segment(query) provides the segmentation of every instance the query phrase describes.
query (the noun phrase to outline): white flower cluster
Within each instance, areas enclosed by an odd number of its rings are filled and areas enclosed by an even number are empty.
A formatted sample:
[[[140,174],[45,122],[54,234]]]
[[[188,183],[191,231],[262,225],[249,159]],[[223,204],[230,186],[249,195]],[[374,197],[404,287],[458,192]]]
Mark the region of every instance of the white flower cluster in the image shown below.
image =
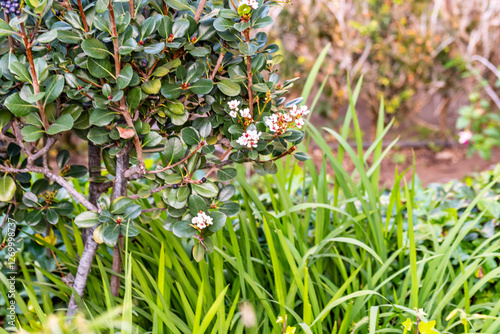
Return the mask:
[[[233,100],[228,102],[228,105],[230,109],[229,115],[233,118],[236,118],[238,114],[237,114],[239,110],[240,101],[236,100]]]
[[[241,116],[244,118],[249,119],[251,118],[250,109],[248,108],[244,108],[246,109],[243,109],[239,111]]]
[[[257,1],[255,0],[241,0],[240,2],[240,6],[244,4],[245,4],[254,9],[257,9],[259,5]]]
[[[241,117],[247,119],[251,119],[250,109],[246,108],[241,110],[239,109],[240,101],[234,100],[228,102],[228,105],[230,109],[229,115],[233,118],[235,118],[238,116],[238,112],[239,112]]]
[[[272,115],[267,118],[265,122],[266,124],[272,132],[282,133],[286,131],[286,129],[294,125],[300,129],[304,126],[305,122],[303,117],[309,114],[310,112],[306,106],[297,107],[295,104],[289,111],[288,113],[277,113]]]
[[[257,144],[262,134],[262,132],[258,132],[255,130],[248,130],[242,134],[237,140],[236,142],[240,145],[245,146],[248,148],[253,148],[257,147]]]
[[[213,219],[208,215],[202,211],[200,211],[196,217],[193,217],[191,223],[199,229],[203,229],[213,224]]]

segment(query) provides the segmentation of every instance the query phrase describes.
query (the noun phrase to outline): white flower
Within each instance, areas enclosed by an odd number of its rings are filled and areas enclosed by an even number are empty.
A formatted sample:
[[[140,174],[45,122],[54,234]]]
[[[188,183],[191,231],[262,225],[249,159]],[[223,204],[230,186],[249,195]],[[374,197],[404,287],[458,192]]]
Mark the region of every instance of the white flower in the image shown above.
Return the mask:
[[[231,110],[238,110],[238,106],[240,105],[240,101],[236,100],[233,100],[228,102],[228,105]]]
[[[244,108],[246,109],[243,109],[239,111],[241,116],[244,118],[251,118],[250,109],[248,108]]]
[[[193,217],[191,223],[197,227],[199,229],[203,229],[213,224],[213,219],[208,215],[202,211],[200,211],[196,217]]]
[[[307,107],[308,106],[301,106],[299,109],[295,104],[290,111],[291,116],[295,117],[300,116],[305,116],[309,114],[310,112]]]
[[[308,110],[307,106],[304,105],[300,107],[301,115],[304,116],[308,115],[310,112],[310,110]]]
[[[297,127],[300,129],[304,126],[305,122],[303,118],[297,118],[295,122]]]
[[[280,316],[279,315],[276,321],[276,323],[282,323],[284,321],[282,317]]]
[[[277,132],[280,128],[280,126],[278,124],[278,116],[275,114],[272,115],[266,118],[265,123],[269,128],[272,132]]]
[[[231,110],[229,113],[229,114],[232,118],[236,118],[238,116],[237,111],[238,110]]]
[[[240,2],[240,6],[244,4],[245,4],[254,9],[257,9],[259,5],[257,1],[255,0],[241,0]]]
[[[462,144],[468,144],[473,135],[473,134],[471,131],[467,130],[465,131],[463,131],[459,132],[459,143]]]
[[[419,309],[415,308],[416,314],[419,318],[421,318],[427,316],[428,314],[424,312],[424,309],[422,308]]]
[[[289,114],[281,114],[282,117],[284,122],[285,122],[289,123],[293,121],[293,119],[291,115]]]
[[[244,146],[248,148],[254,148],[256,147],[262,133],[263,132],[258,132],[255,130],[248,130],[242,134],[237,140],[236,142],[240,145]]]

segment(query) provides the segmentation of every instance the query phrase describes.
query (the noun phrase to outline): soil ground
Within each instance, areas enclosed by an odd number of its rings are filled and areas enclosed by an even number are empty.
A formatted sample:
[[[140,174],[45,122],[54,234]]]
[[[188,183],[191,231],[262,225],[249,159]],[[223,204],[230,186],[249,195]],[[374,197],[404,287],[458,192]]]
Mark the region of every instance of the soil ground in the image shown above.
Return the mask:
[[[400,122],[397,126],[393,126],[384,139],[384,143],[390,143],[394,139],[399,137],[398,143],[385,158],[381,165],[381,185],[392,186],[396,165],[400,172],[412,164],[412,152],[415,152],[416,166],[416,174],[424,185],[435,182],[443,183],[455,179],[462,179],[464,176],[490,169],[496,164],[500,162],[500,148],[492,150],[491,160],[485,160],[474,154],[467,158],[467,147],[458,143],[455,128],[455,124],[460,106],[460,102],[450,106],[447,117],[447,127],[444,132],[432,131],[409,120]],[[372,119],[362,102],[356,107],[361,128],[364,134],[364,146],[369,146],[371,142]],[[435,109],[439,101],[435,101],[423,109],[417,117],[422,123],[433,124],[439,124],[439,115],[435,115]],[[341,126],[343,116],[336,120],[330,119],[321,115],[313,114],[310,121],[319,128],[324,127],[332,128],[338,131]],[[314,159],[321,159],[322,153],[318,147],[312,147],[310,153]],[[330,144],[334,151],[338,145],[333,137],[325,137]],[[355,167],[347,160],[345,166],[349,172]],[[344,108],[343,115],[348,108]]]

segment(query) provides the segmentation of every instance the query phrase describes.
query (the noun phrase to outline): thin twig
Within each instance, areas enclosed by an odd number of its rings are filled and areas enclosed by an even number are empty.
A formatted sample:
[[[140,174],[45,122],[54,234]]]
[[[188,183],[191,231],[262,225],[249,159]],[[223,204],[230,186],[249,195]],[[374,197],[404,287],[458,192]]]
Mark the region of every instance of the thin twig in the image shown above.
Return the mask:
[[[40,89],[34,64],[33,57],[31,49],[31,45],[28,40],[25,28],[24,23],[20,23],[21,33],[21,37],[25,46],[31,74],[34,93],[35,95],[40,93]],[[43,104],[40,99],[36,102],[40,113],[41,119],[45,129],[49,129],[49,124],[45,113]]]
[[[247,63],[247,71],[248,91],[249,107],[251,115],[253,119],[253,97],[252,84],[253,86],[252,79],[252,78],[251,57],[252,56],[248,56],[246,57]],[[247,28],[244,32],[246,42],[250,44],[250,28]]]
[[[263,163],[273,161],[275,161],[282,158],[283,157],[290,154],[296,150],[298,148],[294,145],[289,149],[278,156],[271,159],[265,160],[251,160],[252,162]]]
[[[55,143],[56,141],[56,137],[49,137],[47,140],[47,141],[43,148],[38,151],[31,156],[32,161],[36,161],[35,160],[49,152],[49,151]]]
[[[210,79],[213,81],[218,70],[222,63],[225,54],[226,53],[221,50],[221,52],[219,56],[216,64],[210,76]]]
[[[176,163],[173,164],[157,170],[149,171],[145,172],[148,174],[154,174],[166,171],[167,170],[175,167],[185,162],[191,158],[196,152],[204,146],[204,142],[202,141],[190,154],[181,160]]]
[[[132,19],[136,18],[135,17],[135,5],[134,0],[129,0],[129,11]]]
[[[33,172],[42,174],[46,176],[46,177],[62,186],[68,193],[88,210],[92,211],[101,212],[96,206],[91,203],[80,193],[66,180],[62,176],[54,174],[48,169],[31,165],[29,165],[25,168],[19,169],[0,165],[0,171],[8,173],[18,174],[21,173],[29,173]]]
[[[13,54],[15,53],[15,49],[14,40],[12,36],[8,35],[8,40],[11,53]],[[10,18],[8,14],[5,14],[4,16],[7,24],[10,24]]]
[[[229,146],[229,147],[221,157],[220,159],[222,163],[223,161],[228,154],[230,153],[233,148],[234,147]],[[209,177],[217,168],[218,165],[214,165],[207,173],[205,176],[205,177]]]
[[[98,84],[85,79],[81,77],[75,75],[76,78],[88,84],[93,85],[93,86],[98,88],[102,88],[103,86]]]
[[[120,74],[121,66],[119,51],[119,45],[118,36],[114,11],[112,2],[110,0],[108,4],[108,8],[110,16],[111,26],[111,36],[113,41],[114,53],[115,68],[116,78],[118,78]],[[139,172],[144,175],[145,171],[145,165],[143,156],[141,143],[137,133],[135,133],[134,138],[134,145],[136,150],[137,158],[139,161]],[[126,122],[129,127],[134,128],[133,122],[125,103],[125,97],[122,97],[120,101],[120,113],[124,118]]]
[[[201,17],[202,13],[206,3],[206,0],[200,0],[200,2],[198,6],[197,10],[194,17],[194,18],[197,23]]]

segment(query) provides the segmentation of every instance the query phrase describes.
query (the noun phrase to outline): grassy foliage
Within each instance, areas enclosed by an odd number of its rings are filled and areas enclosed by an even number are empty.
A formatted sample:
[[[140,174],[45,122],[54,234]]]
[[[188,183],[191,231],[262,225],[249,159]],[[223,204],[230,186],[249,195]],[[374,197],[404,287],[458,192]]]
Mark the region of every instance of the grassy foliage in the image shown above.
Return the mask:
[[[91,331],[117,333],[283,333],[283,323],[276,323],[279,318],[287,319],[286,327],[296,327],[296,333],[403,333],[402,323],[406,318],[415,319],[415,307],[424,309],[429,316],[420,316],[420,321],[435,320],[438,331],[456,333],[497,333],[500,329],[500,295],[494,279],[498,277],[499,233],[495,233],[493,219],[500,218],[500,209],[496,200],[500,171],[481,177],[479,181],[421,188],[408,170],[395,172],[394,188],[383,191],[378,189],[379,167],[388,150],[382,148],[384,110],[382,105],[377,138],[365,152],[354,106],[362,88],[359,82],[350,94],[351,107],[341,130],[308,128],[308,137],[302,146],[315,145],[324,152],[324,159],[298,165],[290,156],[277,163],[278,174],[261,177],[240,166],[237,178],[240,191],[236,196],[242,206],[241,214],[213,236],[213,252],[197,264],[192,258],[193,240],[177,238],[163,227],[165,216],[156,217],[138,236],[125,242],[124,269],[120,297],[112,297],[109,285],[112,257],[105,247],[99,248],[87,289],[87,299],[80,303],[86,319],[78,318],[69,324],[54,316],[67,304],[72,289],[63,283],[58,272],[33,263],[25,263],[22,253],[18,255],[21,266],[19,284],[25,287],[26,294],[17,298],[19,326],[30,332],[57,333],[87,333]],[[81,252],[78,231],[67,230],[56,246],[40,241],[57,255],[64,272],[75,272],[77,261],[70,255]],[[341,145],[335,155],[323,138],[325,132],[333,135]],[[351,174],[343,168],[343,159],[350,159],[357,168]],[[355,134],[357,147],[348,146],[346,139],[352,130]],[[1,273],[1,291],[4,299],[8,283]]]

